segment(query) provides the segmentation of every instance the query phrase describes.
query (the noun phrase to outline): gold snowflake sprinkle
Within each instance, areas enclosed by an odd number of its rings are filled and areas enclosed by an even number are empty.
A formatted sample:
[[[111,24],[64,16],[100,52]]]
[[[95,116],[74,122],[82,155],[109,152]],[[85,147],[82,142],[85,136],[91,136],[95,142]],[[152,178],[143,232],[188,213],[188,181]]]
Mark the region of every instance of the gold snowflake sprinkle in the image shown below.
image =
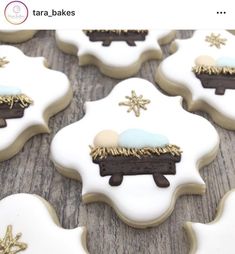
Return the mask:
[[[20,252],[26,249],[27,248],[27,244],[23,243],[18,241],[22,235],[23,234],[19,233],[13,238],[12,227],[10,224],[7,228],[6,233],[3,239],[0,238],[0,254],[15,254]]]
[[[214,46],[220,49],[221,45],[225,45],[227,40],[228,39],[222,38],[221,39],[220,34],[216,35],[213,33],[212,32],[210,36],[206,36],[205,41],[210,43],[210,47],[213,47]]]
[[[2,57],[1,59],[0,57],[0,68],[3,67],[5,67],[3,66],[7,64],[10,62],[6,60],[6,57]]]
[[[126,96],[124,97],[128,100],[127,101],[119,103],[119,106],[125,106],[129,107],[127,111],[128,113],[132,111],[134,112],[136,117],[139,117],[140,115],[140,109],[147,110],[146,105],[150,103],[150,100],[146,99],[143,99],[143,95],[137,96],[135,91],[131,91],[131,96]]]

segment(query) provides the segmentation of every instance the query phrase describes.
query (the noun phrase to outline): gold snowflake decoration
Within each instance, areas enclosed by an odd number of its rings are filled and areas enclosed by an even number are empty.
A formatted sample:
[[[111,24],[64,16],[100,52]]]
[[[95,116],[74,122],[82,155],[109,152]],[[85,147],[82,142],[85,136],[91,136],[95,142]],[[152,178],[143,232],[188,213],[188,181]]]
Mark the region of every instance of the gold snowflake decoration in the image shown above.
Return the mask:
[[[205,41],[210,43],[210,47],[213,47],[214,46],[220,49],[221,45],[225,45],[227,40],[228,39],[222,38],[221,39],[220,34],[216,35],[213,33],[212,32],[210,36],[206,36]]]
[[[137,96],[135,91],[131,91],[131,96],[126,96],[124,97],[128,100],[127,101],[119,103],[119,106],[125,106],[129,107],[127,111],[128,113],[132,111],[134,112],[136,117],[139,117],[140,115],[140,109],[147,110],[146,105],[150,103],[150,100],[146,99],[143,99],[143,95]]]
[[[23,243],[18,241],[22,235],[23,234],[19,233],[13,238],[12,227],[10,224],[7,228],[6,233],[3,239],[0,238],[0,254],[15,254],[20,252],[26,249],[27,248],[27,244]]]
[[[3,67],[5,67],[3,66],[7,64],[10,62],[6,60],[6,57],[2,57],[1,59],[0,57],[0,68]]]

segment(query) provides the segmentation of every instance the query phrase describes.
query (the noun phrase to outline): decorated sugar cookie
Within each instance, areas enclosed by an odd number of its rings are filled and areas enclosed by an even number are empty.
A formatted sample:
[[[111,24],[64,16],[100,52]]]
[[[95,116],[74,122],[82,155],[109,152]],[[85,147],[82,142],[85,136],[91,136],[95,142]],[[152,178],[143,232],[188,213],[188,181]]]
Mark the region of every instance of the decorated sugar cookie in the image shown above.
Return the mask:
[[[9,43],[19,43],[24,42],[30,39],[34,36],[37,31],[31,30],[0,30],[0,42]]]
[[[54,210],[48,202],[36,195],[24,194],[14,194],[16,195],[9,196],[0,201],[0,253],[5,254],[13,254],[17,253],[28,254],[35,254],[50,253],[63,254],[67,253],[74,254],[83,254],[88,253],[85,246],[86,244],[85,228],[78,228],[69,230],[61,228],[56,214]]]
[[[202,117],[189,113],[182,109],[180,97],[172,98],[162,94],[148,81],[137,78],[131,78],[119,83],[107,97],[101,100],[85,103],[86,114],[81,120],[64,128],[55,135],[51,147],[51,157],[57,169],[66,176],[77,179],[81,179],[83,183],[83,198],[84,202],[102,201],[106,202],[112,206],[123,221],[134,227],[144,227],[156,225],[164,221],[172,212],[177,196],[183,193],[202,193],[205,189],[205,185],[198,172],[198,168],[212,161],[216,155],[219,140],[217,133],[212,125]]]
[[[217,214],[215,220],[207,224],[196,223],[186,222],[185,228],[187,231],[191,245],[190,254],[205,254],[235,254],[235,248],[234,244],[235,238],[234,230],[235,226],[235,220],[234,216],[235,210],[235,191],[233,190],[225,195],[221,201],[217,210]]]
[[[10,46],[0,46],[0,161],[10,158],[18,152],[29,138],[36,134],[49,132],[47,124],[49,117],[50,117],[66,107],[72,98],[72,94],[69,82],[65,75],[57,71],[49,70],[46,65],[45,59],[39,58],[27,57],[17,48]]]
[[[73,31],[60,30],[56,32],[56,38],[59,48],[66,53],[77,55],[79,59],[79,65],[93,64],[99,67],[100,71],[106,75],[116,78],[123,78],[132,76],[139,70],[143,62],[149,59],[159,59],[163,56],[159,45],[167,43],[174,37],[174,32],[163,30],[82,30]]]
[[[215,122],[225,128],[235,130],[235,112],[233,106],[235,99],[235,55],[234,51],[235,43],[235,36],[226,31],[216,31],[200,30],[195,32],[192,38],[184,40],[178,40],[172,45],[172,49],[175,53],[163,61],[157,71],[156,80],[164,90],[173,95],[182,95],[187,102],[188,108],[191,111],[201,110],[208,112]]]

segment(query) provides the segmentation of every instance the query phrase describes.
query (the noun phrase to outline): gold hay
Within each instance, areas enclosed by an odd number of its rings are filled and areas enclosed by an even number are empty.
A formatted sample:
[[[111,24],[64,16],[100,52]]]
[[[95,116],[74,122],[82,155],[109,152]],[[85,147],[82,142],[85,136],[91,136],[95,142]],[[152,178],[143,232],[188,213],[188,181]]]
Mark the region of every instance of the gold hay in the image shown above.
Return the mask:
[[[135,32],[139,34],[146,33],[148,33],[148,30],[121,30],[117,29],[111,30],[106,30],[102,29],[104,30],[82,30],[86,33],[84,34],[89,34],[95,32],[113,33],[120,34],[122,33],[127,34],[129,32]]]
[[[1,104],[5,104],[9,105],[9,108],[12,109],[14,105],[14,104],[19,103],[22,108],[26,108],[27,107],[34,102],[26,95],[24,94],[20,94],[18,95],[8,95],[0,96],[0,106]]]
[[[9,61],[5,58],[7,57],[3,57],[1,58],[0,56],[0,68],[3,67],[5,67],[3,66],[9,63]]]
[[[226,67],[212,66],[200,65],[192,68],[192,71],[196,74],[201,74],[218,75],[222,74],[225,75],[234,75],[235,73],[235,69],[234,67],[230,67],[224,66]]]
[[[124,156],[129,157],[127,156],[132,156],[140,158],[143,156],[159,155],[169,153],[174,156],[178,156],[181,155],[182,151],[181,150],[178,146],[174,145],[168,145],[164,147],[153,147],[155,148],[148,147],[137,149],[139,148],[135,148],[115,147],[109,147],[111,148],[105,147],[94,147],[90,146],[91,151],[90,154],[94,160],[98,158],[101,159],[105,158],[110,155],[113,156]]]
[[[18,253],[27,249],[27,244],[20,242],[19,241],[22,235],[23,234],[19,233],[14,237],[12,231],[12,226],[10,225],[8,226],[7,227],[6,233],[3,239],[0,238],[0,253],[7,254],[14,254]]]

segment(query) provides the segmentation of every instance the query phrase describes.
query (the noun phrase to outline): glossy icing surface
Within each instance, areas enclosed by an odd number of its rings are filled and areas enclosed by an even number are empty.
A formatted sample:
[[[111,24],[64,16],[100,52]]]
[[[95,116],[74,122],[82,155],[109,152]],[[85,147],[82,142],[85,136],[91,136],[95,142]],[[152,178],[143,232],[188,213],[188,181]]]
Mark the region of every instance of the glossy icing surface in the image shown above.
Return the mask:
[[[215,220],[208,224],[194,223],[188,223],[190,226],[195,238],[195,250],[190,253],[201,254],[205,254],[203,253],[212,254],[231,254],[235,253],[235,248],[234,244],[235,238],[234,232],[235,224],[235,220],[234,216],[235,210],[235,191],[233,190],[228,193],[225,196],[222,200],[218,209],[218,212]]]
[[[56,30],[56,36],[57,40],[69,45],[72,45],[76,47],[80,65],[83,65],[83,57],[91,55],[97,59],[105,65],[111,68],[121,68],[128,67],[136,63],[141,57],[145,52],[152,52],[152,57],[150,56],[147,58],[156,58],[155,54],[160,52],[160,47],[158,43],[158,40],[162,39],[168,35],[169,35],[171,31],[165,30],[153,30],[149,31],[144,41],[136,41],[136,46],[130,46],[124,41],[113,41],[110,46],[106,47],[102,46],[102,42],[91,42],[86,34],[82,30],[72,31],[60,30]]]
[[[64,229],[58,224],[58,220],[51,206],[44,200],[40,197],[28,194],[17,194],[7,197],[0,201],[0,238],[3,239],[5,235],[7,227],[12,226],[13,238],[19,233],[21,233],[20,242],[27,244],[27,249],[19,253],[30,254],[52,253],[61,254],[69,253],[74,254],[87,253],[83,247],[82,243],[83,239],[84,229],[82,228],[71,229],[71,230]]]
[[[218,124],[223,125],[221,118],[223,117],[229,121],[233,121],[229,126],[225,126],[234,129],[235,127],[235,112],[232,105],[234,105],[235,97],[235,89],[226,89],[224,95],[215,94],[215,89],[213,88],[208,89],[203,87],[200,80],[195,75],[192,71],[192,67],[195,66],[195,59],[201,55],[205,55],[217,60],[216,64],[223,65],[231,65],[230,67],[234,66],[235,53],[234,49],[235,45],[235,36],[224,30],[215,31],[203,30],[197,30],[191,38],[183,40],[176,40],[174,44],[177,48],[176,52],[164,60],[161,64],[158,71],[162,77],[162,83],[159,81],[160,86],[171,94],[178,95],[182,95],[189,100],[189,96],[186,96],[186,91],[190,91],[190,101],[192,100],[191,104],[195,104],[196,109],[205,110],[205,106],[199,106],[201,101],[209,105],[214,111],[210,110],[208,112]],[[206,39],[207,36],[211,36],[212,34],[218,36],[226,41],[218,47],[215,45],[211,45]],[[173,87],[175,83],[176,88]],[[158,80],[157,75],[156,78]]]
[[[17,87],[5,86],[0,86],[0,96],[9,95],[16,95],[21,94],[21,89]]]
[[[162,135],[148,132],[140,129],[128,129],[130,130],[126,130],[119,135],[118,144],[119,146],[133,148],[153,147],[161,147],[169,144],[168,138]]]
[[[219,142],[217,133],[212,125],[206,120],[196,115],[186,112],[181,105],[181,99],[168,97],[159,92],[151,83],[145,80],[137,78],[132,78],[119,83],[107,97],[101,100],[86,103],[85,108],[86,114],[81,120],[64,128],[56,134],[52,142],[51,149],[51,157],[55,164],[66,174],[66,169],[74,169],[81,177],[83,184],[83,189],[82,194],[84,198],[88,195],[94,193],[105,197],[112,202],[112,205],[125,221],[130,221],[135,225],[149,225],[154,221],[160,222],[168,216],[174,205],[176,192],[189,185],[203,187],[204,183],[199,174],[198,169],[198,161],[209,154],[214,154]],[[117,187],[113,187],[108,184],[107,177],[101,177],[99,173],[99,169],[98,165],[92,162],[89,146],[93,144],[94,137],[101,131],[105,130],[113,130],[119,133],[132,128],[142,129],[152,133],[161,133],[169,139],[170,143],[178,145],[183,151],[181,160],[176,166],[176,175],[170,175],[165,177],[170,181],[171,185],[167,189],[163,189],[156,186],[151,175],[125,176],[121,185]],[[126,108],[120,106],[119,103],[134,90],[138,96],[140,95],[152,102],[147,105],[147,110],[141,110],[139,118],[134,114],[126,112]],[[200,142],[205,139],[207,142]]]
[[[70,94],[71,98],[71,90],[68,78],[62,73],[48,69],[46,66],[46,62],[44,58],[40,57],[27,57],[17,48],[10,46],[0,46],[0,57],[4,57],[10,62],[0,69],[0,93],[5,93],[16,92],[12,87],[17,87],[17,92],[19,90],[24,94],[25,94],[33,100],[33,104],[25,110],[23,118],[11,119],[6,119],[7,127],[0,129],[0,152],[8,149],[24,131],[34,126],[40,126],[38,133],[43,132],[48,132],[47,119],[50,115],[61,110],[66,106],[54,106],[61,100]],[[68,105],[68,99],[67,97],[65,104]],[[2,159],[0,155],[0,160]]]

